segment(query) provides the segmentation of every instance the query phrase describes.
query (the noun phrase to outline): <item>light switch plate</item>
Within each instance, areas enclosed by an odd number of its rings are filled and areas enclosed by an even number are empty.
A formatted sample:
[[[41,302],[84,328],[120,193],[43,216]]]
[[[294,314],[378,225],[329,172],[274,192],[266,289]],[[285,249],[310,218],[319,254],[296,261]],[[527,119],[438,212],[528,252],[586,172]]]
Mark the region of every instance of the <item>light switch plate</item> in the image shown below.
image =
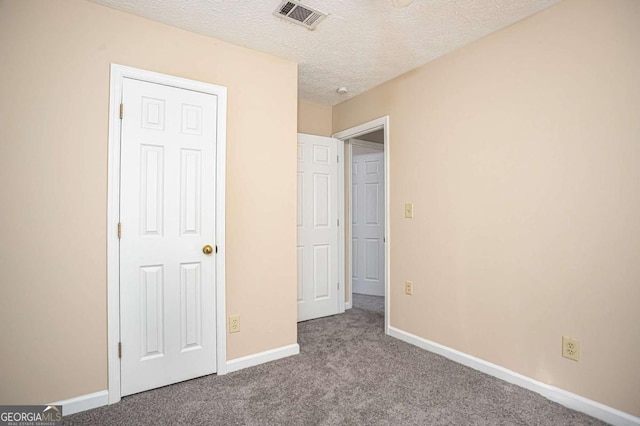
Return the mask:
[[[405,218],[413,218],[414,216],[414,208],[413,203],[405,203],[405,215],[404,213]]]

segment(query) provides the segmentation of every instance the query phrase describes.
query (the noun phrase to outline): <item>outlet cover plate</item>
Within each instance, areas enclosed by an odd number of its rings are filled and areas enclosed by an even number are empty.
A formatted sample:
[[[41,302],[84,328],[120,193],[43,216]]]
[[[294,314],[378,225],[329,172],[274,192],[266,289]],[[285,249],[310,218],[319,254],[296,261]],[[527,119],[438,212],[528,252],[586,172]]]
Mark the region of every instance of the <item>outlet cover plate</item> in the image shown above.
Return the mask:
[[[237,315],[230,315],[229,318],[229,333],[235,333],[240,332],[240,315],[236,314]]]
[[[575,361],[579,361],[580,355],[580,341],[576,339],[570,337],[564,336],[562,338],[562,356],[568,359],[574,360]]]
[[[405,281],[405,294],[408,295],[413,295],[413,282],[411,281]]]

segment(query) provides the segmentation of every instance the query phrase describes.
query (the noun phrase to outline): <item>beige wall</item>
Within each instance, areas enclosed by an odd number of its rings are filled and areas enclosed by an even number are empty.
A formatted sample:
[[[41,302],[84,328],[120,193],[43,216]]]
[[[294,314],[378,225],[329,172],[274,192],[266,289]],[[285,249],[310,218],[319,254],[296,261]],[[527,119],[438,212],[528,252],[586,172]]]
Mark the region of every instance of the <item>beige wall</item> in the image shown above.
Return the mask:
[[[391,325],[547,383],[638,416],[640,412],[640,152],[640,6],[637,0],[568,0],[333,108],[333,132],[385,115],[390,114],[391,226]],[[560,357],[562,334],[580,339],[582,358],[578,363]],[[415,219],[403,219],[403,203],[415,202]],[[414,296],[403,295],[402,281],[414,280]]]
[[[318,104],[303,100],[299,100],[298,105],[298,132],[303,133],[322,136],[331,136],[332,132],[332,107]]]
[[[207,82],[228,87],[227,190],[227,312],[241,314],[242,332],[228,336],[228,359],[296,343],[296,306],[295,205],[297,64],[78,0],[50,1],[0,1],[0,178],[3,202],[0,212],[0,270],[1,296],[0,403],[44,403],[107,389],[106,221],[107,203],[107,154],[109,67],[111,62]]]

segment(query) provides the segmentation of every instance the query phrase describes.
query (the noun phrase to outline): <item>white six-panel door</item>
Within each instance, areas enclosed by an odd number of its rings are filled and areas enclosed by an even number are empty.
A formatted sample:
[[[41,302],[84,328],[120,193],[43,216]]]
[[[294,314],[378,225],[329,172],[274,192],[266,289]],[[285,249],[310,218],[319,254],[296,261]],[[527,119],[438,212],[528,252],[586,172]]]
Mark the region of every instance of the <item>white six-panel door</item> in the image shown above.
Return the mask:
[[[120,242],[120,299],[122,356],[121,365],[121,395],[126,395],[216,372],[215,254],[207,255],[202,251],[205,245],[215,246],[216,109],[218,98],[214,95],[125,78],[122,95],[124,110],[121,139],[121,210],[122,236]]]
[[[298,138],[297,211],[297,256],[298,278],[298,322],[325,316],[337,314],[339,310],[338,267],[338,196],[337,139],[303,134],[299,134]]]
[[[353,155],[352,162],[352,190],[351,194],[352,204],[352,226],[351,230],[352,238],[351,250],[352,264],[352,289],[353,293],[381,296],[385,296],[384,279],[384,222],[384,152],[378,152]]]

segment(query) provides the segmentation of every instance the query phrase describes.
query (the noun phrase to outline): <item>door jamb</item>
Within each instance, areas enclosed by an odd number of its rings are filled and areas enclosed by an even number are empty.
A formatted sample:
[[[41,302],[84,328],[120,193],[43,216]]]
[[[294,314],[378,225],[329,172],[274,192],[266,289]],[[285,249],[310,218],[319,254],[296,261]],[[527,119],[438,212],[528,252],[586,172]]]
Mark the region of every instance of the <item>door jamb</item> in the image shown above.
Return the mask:
[[[118,352],[118,344],[120,340],[120,308],[119,273],[120,269],[118,227],[120,208],[120,152],[121,132],[120,105],[122,97],[122,84],[125,77],[173,87],[216,95],[218,99],[217,109],[216,172],[216,231],[215,240],[218,250],[216,260],[216,374],[223,375],[227,372],[226,353],[225,269],[225,190],[227,91],[225,87],[111,63],[110,72],[108,162],[107,261],[107,309],[108,319],[107,323],[108,341],[108,404],[118,403],[121,398],[121,379],[120,368],[121,364]]]
[[[344,140],[333,138],[336,139],[338,162],[338,183],[337,181],[338,189],[337,193],[338,201],[338,271],[339,293],[338,298],[339,302],[338,313],[345,313],[345,290],[346,286],[345,277],[345,264],[344,259],[346,255],[345,236],[346,220],[345,222],[344,187],[345,172],[344,161]]]
[[[385,241],[385,313],[384,326],[385,334],[389,334],[390,310],[390,197],[390,149],[389,126],[389,116],[384,116],[332,134],[332,137],[347,143],[351,160],[351,145],[348,140],[380,129],[384,129],[384,167],[385,189],[385,229],[384,233]],[[341,229],[341,239],[340,243],[342,256],[339,257],[340,267],[344,275],[346,259],[345,245],[347,240],[351,238],[351,229],[349,226],[349,235],[344,235],[345,225]],[[345,177],[343,172],[342,179],[339,183],[339,195],[343,201],[341,213],[343,221],[345,207],[344,205]],[[350,275],[347,280],[352,293],[352,284]],[[344,171],[346,165],[344,161],[341,169]],[[342,149],[341,155],[344,155],[344,149]],[[347,190],[350,195],[350,185]],[[346,178],[350,180],[350,176]]]

